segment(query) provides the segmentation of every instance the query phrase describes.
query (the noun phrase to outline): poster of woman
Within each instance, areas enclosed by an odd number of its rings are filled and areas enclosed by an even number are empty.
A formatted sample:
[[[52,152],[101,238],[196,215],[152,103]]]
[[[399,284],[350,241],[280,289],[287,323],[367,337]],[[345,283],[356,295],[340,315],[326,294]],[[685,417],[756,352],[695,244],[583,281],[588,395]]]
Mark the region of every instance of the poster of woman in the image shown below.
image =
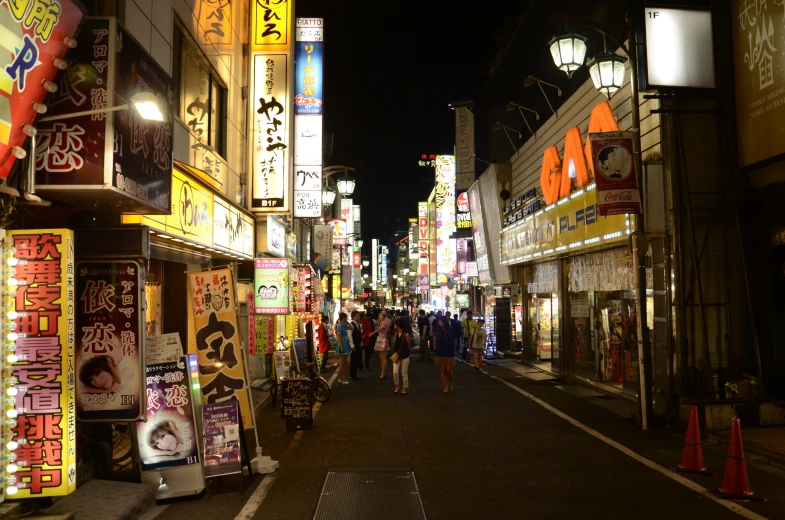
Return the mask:
[[[185,363],[182,358],[178,361],[147,366],[147,422],[136,422],[136,438],[143,472],[163,468],[199,463],[198,446],[188,376]]]

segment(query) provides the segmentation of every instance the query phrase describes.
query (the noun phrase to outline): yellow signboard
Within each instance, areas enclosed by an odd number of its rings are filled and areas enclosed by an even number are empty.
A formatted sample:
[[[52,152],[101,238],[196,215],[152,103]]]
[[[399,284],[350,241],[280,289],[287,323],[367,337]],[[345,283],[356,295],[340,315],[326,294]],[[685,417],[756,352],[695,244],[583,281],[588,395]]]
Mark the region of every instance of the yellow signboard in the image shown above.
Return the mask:
[[[67,229],[9,230],[3,262],[16,271],[8,285],[12,295],[3,299],[3,318],[8,341],[4,346],[9,352],[2,392],[6,403],[3,416],[5,441],[2,447],[2,456],[8,463],[3,487],[4,497],[11,499],[47,497],[67,495],[76,489],[76,476],[74,337],[74,232]]]
[[[290,51],[292,46],[292,29],[293,21],[292,14],[293,0],[252,0],[252,28],[251,51]]]
[[[595,187],[592,183],[538,212],[517,224],[501,231],[501,265],[508,265],[555,255],[566,252],[577,250],[626,237],[630,232],[629,216],[623,214],[605,217],[599,215]]]
[[[194,333],[195,341],[189,343],[189,353],[197,355],[200,390],[203,404],[234,400],[238,401],[244,429],[253,428],[254,423],[248,393],[237,318],[236,291],[232,272],[229,268],[189,273],[189,289],[194,322]]]
[[[185,239],[209,246],[213,246],[213,225],[214,201],[213,194],[194,180],[189,178],[175,169],[173,173],[172,186],[172,206],[170,215],[123,215],[123,224],[141,224],[149,226],[153,229],[171,236]]]

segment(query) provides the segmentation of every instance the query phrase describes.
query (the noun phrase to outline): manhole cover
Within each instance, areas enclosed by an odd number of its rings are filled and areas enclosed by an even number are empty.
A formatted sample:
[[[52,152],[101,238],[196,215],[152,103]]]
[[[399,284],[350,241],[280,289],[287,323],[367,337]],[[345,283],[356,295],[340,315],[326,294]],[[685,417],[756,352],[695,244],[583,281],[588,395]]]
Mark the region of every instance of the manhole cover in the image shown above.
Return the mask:
[[[350,518],[355,519],[381,520],[388,519],[399,520],[403,518],[414,520],[426,520],[419,492],[413,471],[330,471],[327,475],[313,520],[334,520]]]

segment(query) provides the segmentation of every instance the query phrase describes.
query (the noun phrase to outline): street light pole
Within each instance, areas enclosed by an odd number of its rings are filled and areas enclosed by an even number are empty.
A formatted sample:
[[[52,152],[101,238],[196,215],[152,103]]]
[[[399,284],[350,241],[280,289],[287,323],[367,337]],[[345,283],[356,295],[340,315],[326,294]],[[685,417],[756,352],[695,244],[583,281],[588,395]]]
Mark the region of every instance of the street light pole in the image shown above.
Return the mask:
[[[634,154],[634,163],[637,171],[638,189],[642,213],[630,215],[635,229],[632,237],[632,246],[634,259],[636,298],[638,367],[639,373],[639,413],[642,429],[647,430],[652,407],[652,354],[647,319],[647,306],[646,263],[648,244],[645,231],[641,131],[638,89],[637,47],[633,14],[629,12],[625,17],[625,23],[623,27],[613,24],[626,30],[627,47],[605,31],[588,22],[598,22],[592,18],[583,16],[571,16],[555,17],[553,21],[562,21],[594,30],[608,38],[621,48],[628,57],[630,66],[631,113]]]

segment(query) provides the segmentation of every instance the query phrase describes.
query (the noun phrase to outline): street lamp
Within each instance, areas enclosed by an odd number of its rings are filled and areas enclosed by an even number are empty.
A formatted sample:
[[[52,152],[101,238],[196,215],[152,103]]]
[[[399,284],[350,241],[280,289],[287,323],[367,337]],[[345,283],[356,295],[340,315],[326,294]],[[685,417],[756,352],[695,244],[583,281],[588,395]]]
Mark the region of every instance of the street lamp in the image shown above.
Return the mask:
[[[331,186],[326,186],[322,194],[322,200],[323,204],[328,205],[332,205],[335,199],[336,195],[335,191]]]
[[[358,239],[356,242],[357,247],[362,248],[363,244],[363,240],[362,239]]]
[[[107,113],[124,110],[134,107],[142,119],[162,122],[166,120],[164,115],[160,108],[158,100],[155,94],[151,92],[138,92],[132,96],[130,102],[110,108],[97,109],[43,117],[38,119],[39,122],[45,122],[71,118],[75,117]]]
[[[362,263],[363,267],[367,267],[366,268],[370,265],[370,262],[367,260],[363,260]]]
[[[336,182],[338,191],[341,195],[345,197],[351,195],[355,188],[355,181],[350,177],[346,174],[340,179]]]
[[[561,70],[567,73],[568,77],[583,64],[586,53],[586,43],[587,38],[576,34],[568,34],[563,36],[553,38],[549,43],[550,51],[555,64]]]
[[[594,84],[595,88],[610,98],[614,93],[620,89],[624,82],[625,70],[624,64],[626,59],[613,53],[604,52],[591,59],[588,63],[590,74]]]

